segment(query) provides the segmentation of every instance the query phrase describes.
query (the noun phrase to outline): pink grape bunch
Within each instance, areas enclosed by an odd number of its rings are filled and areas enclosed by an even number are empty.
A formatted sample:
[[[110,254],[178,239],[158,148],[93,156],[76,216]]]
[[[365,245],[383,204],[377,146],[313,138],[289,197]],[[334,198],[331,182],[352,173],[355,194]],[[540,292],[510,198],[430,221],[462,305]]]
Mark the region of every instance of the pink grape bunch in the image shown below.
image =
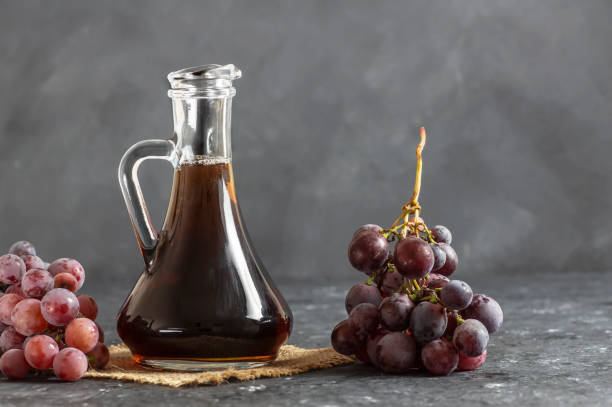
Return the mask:
[[[83,266],[76,260],[68,258],[60,258],[49,264],[36,255],[36,250],[30,242],[18,241],[11,246],[8,253],[0,257],[0,370],[8,379],[23,379],[31,372],[52,370],[55,376],[65,381],[75,381],[81,378],[89,367],[101,369],[109,362],[109,352],[104,342],[104,333],[95,320],[98,313],[98,307],[94,299],[87,295],[76,295],[86,279]]]
[[[356,284],[348,291],[345,302],[348,318],[336,325],[331,334],[331,344],[338,353],[355,357],[362,362],[371,364],[386,373],[401,374],[423,369],[435,375],[447,375],[455,371],[475,370],[485,363],[489,335],[499,330],[503,321],[503,311],[495,299],[483,294],[475,294],[465,281],[448,279],[458,267],[458,257],[451,245],[452,235],[449,229],[441,225],[429,229],[419,215],[421,208],[418,202],[422,167],[421,153],[425,143],[425,132],[421,128],[421,142],[417,148],[417,175],[414,192],[410,201],[402,207],[402,213],[388,229],[372,224],[362,225],[354,233],[348,249],[348,258],[353,267],[370,277],[365,283]]]

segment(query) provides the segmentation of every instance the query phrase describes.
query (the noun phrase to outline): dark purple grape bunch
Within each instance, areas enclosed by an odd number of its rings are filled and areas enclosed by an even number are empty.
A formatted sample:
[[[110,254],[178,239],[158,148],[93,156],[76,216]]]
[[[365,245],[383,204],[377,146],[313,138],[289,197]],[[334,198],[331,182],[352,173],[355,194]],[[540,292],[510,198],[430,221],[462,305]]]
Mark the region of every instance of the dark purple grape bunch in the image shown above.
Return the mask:
[[[356,230],[349,245],[348,256],[351,266],[369,276],[366,282],[357,284],[348,291],[345,303],[348,318],[337,325],[332,331],[331,340],[333,348],[341,354],[354,356],[362,362],[371,364],[384,372],[398,374],[424,369],[435,375],[446,375],[456,370],[463,371],[476,369],[484,364],[489,335],[497,331],[503,322],[503,311],[495,300],[483,294],[474,295],[470,286],[462,281],[448,279],[458,267],[458,255],[452,247],[452,234],[447,227],[439,225],[429,229],[420,216],[421,207],[418,202],[422,164],[421,155],[426,136],[421,129],[421,142],[417,148],[417,175],[414,192],[410,201],[402,207],[402,213],[388,229],[372,224],[363,225]]]
[[[456,370],[465,371],[477,369],[484,364],[489,336],[500,328],[503,320],[503,313],[499,305],[494,299],[482,294],[473,295],[471,287],[463,281],[448,278],[456,269],[458,263],[456,252],[451,248],[452,235],[448,228],[438,225],[426,233],[427,227],[423,224],[424,236],[410,235],[397,241],[393,255],[389,256],[388,230],[376,225],[364,225],[355,232],[349,250],[349,259],[352,265],[370,277],[366,282],[354,285],[348,292],[345,302],[348,318],[337,325],[332,332],[331,339],[334,350],[345,355],[353,355],[362,362],[371,364],[384,372],[398,374],[420,369],[424,369],[435,375],[447,375]]]
[[[75,381],[81,378],[90,367],[98,369],[106,366],[110,358],[110,353],[104,342],[104,332],[95,320],[98,314],[98,307],[94,299],[87,295],[76,295],[86,279],[83,266],[76,260],[68,258],[60,258],[49,264],[37,256],[34,246],[26,241],[18,241],[11,246],[8,253],[0,257],[0,371],[10,379],[23,379],[32,371],[53,369],[54,375],[65,381]]]

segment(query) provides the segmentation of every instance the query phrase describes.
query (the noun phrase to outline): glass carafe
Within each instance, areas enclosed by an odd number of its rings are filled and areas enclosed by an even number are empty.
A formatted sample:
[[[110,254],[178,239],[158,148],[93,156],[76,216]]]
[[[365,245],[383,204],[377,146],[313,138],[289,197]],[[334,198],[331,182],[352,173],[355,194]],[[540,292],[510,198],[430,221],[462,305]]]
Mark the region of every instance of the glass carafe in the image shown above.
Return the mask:
[[[167,92],[172,100],[174,120],[174,134],[170,140],[146,140],[133,145],[122,158],[118,173],[120,185],[145,263],[145,270],[119,312],[117,323],[118,334],[131,351],[135,362],[153,367],[177,370],[202,370],[230,367],[238,368],[255,366],[274,359],[280,347],[288,338],[292,324],[291,311],[255,253],[245,228],[236,197],[232,167],[230,137],[232,97],[236,94],[231,82],[240,77],[242,72],[232,65],[206,65],[177,71],[167,75],[172,88]],[[162,230],[158,234],[151,222],[140,188],[137,176],[139,164],[145,159],[161,159],[169,161],[175,169],[171,198]]]

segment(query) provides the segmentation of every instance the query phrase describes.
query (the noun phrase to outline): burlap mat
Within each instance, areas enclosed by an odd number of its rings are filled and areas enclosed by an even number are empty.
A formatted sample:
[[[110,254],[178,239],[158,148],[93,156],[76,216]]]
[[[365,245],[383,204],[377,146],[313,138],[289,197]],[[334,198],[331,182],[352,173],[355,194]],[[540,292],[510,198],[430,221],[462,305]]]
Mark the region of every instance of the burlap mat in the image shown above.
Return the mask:
[[[134,362],[127,347],[123,345],[115,345],[109,347],[111,359],[107,367],[102,370],[89,370],[84,377],[91,378],[100,378],[170,386],[175,387],[194,385],[215,385],[231,381],[244,381],[267,377],[278,377],[298,374],[312,370],[328,368],[352,363],[353,359],[337,353],[332,348],[310,349],[304,349],[290,345],[281,346],[278,358],[273,362],[262,367],[239,370],[230,369],[219,371],[187,373],[177,372],[163,372],[141,367]]]

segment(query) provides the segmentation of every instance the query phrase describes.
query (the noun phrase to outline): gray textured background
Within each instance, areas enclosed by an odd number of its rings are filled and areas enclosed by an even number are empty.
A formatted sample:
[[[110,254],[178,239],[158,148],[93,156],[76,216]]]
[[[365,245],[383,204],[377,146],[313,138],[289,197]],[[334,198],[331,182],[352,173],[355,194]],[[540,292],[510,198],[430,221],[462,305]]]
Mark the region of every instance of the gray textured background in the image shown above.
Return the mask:
[[[115,177],[119,158],[130,145],[145,138],[167,138],[171,130],[171,112],[165,75],[174,69],[206,63],[236,63],[245,75],[236,84],[233,131],[234,161],[240,203],[257,250],[275,279],[314,279],[320,282],[360,277],[348,267],[345,250],[352,231],[362,223],[390,224],[412,188],[418,127],[425,124],[430,137],[424,155],[424,185],[421,201],[427,223],[448,225],[454,232],[463,278],[493,278],[498,273],[610,269],[612,240],[612,187],[609,176],[612,169],[612,3],[608,1],[498,0],[385,2],[269,1],[170,2],[166,1],[99,2],[82,0],[55,2],[0,2],[0,248],[20,238],[31,239],[47,259],[70,255],[81,260],[93,281],[127,293],[143,265]],[[140,171],[143,188],[155,222],[161,226],[170,191],[171,169],[166,163],[147,162]]]

